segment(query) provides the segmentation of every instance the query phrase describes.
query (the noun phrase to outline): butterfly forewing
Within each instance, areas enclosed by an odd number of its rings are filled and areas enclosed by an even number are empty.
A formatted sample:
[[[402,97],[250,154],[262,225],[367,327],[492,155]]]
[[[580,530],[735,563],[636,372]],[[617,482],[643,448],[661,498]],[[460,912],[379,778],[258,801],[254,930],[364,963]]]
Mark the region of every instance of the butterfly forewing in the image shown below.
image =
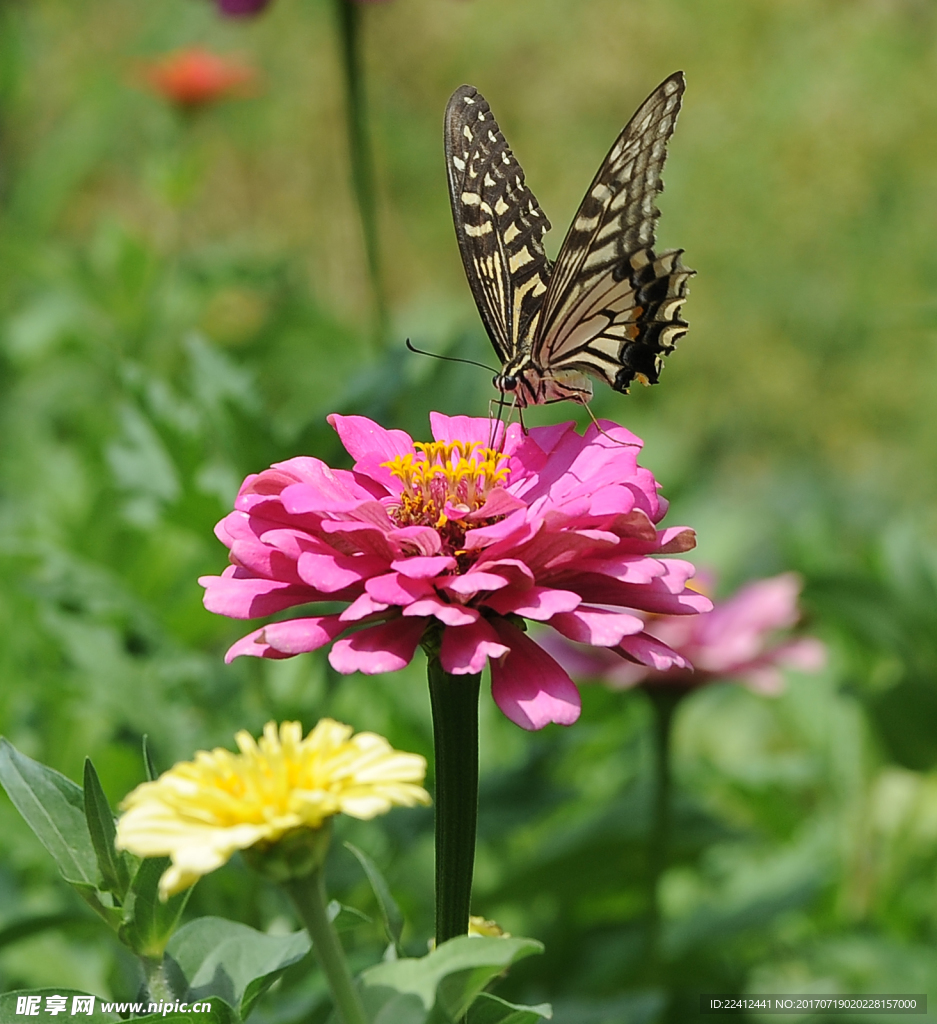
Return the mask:
[[[679,72],[669,77],[648,97],[619,136],[594,179],[569,230],[554,266],[532,350],[533,360],[544,369],[577,368],[601,377],[616,389],[624,391],[635,377],[656,383],[661,357],[673,348],[688,326],[679,316],[691,272],[680,264],[681,249],[655,254],[656,196],[662,189],[661,173],[684,91],[684,76]]]
[[[484,98],[472,86],[462,86],[452,95],[446,111],[445,138],[447,170],[453,217],[466,274],[488,334],[503,364],[512,360],[521,348],[530,344],[546,294],[550,268],[542,240],[550,225],[524,180],[523,171],[511,152]]]

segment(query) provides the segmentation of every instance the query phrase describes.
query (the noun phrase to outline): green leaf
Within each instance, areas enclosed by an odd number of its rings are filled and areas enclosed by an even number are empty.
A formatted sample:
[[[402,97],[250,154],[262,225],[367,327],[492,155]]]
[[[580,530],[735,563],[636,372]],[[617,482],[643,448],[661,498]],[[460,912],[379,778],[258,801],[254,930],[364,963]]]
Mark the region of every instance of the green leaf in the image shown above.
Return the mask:
[[[552,1018],[552,1007],[548,1004],[541,1004],[537,1006],[528,1006],[512,1004],[489,993],[482,992],[472,1005],[467,1018],[468,1024],[536,1024],[540,1020]]]
[[[61,912],[35,915],[18,919],[0,928],[0,950],[3,946],[15,943],[48,930],[56,931],[71,928],[86,930],[97,928],[97,924],[83,913]]]
[[[387,938],[394,947],[399,957],[403,957],[404,953],[400,941],[404,923],[403,916],[380,871],[371,859],[362,851],[350,843],[344,842],[345,846],[357,859],[365,872],[377,901]]]
[[[148,734],[144,734],[142,740],[142,752],[145,770],[148,781],[153,781],[157,778],[159,774],[156,768],[149,746]]]
[[[365,924],[373,923],[373,919],[357,909],[333,900],[329,902],[327,909],[329,920],[338,932],[348,931]]]
[[[86,758],[84,768],[84,807],[86,822],[105,887],[121,900],[125,898],[130,882],[130,873],[126,856],[115,849],[116,830],[114,818],[95,769],[90,759]]]
[[[97,859],[85,817],[82,789],[62,774],[24,755],[4,738],[0,742],[0,781],[14,805],[43,845],[52,856],[64,878],[71,883],[97,888],[100,879]]]
[[[102,1000],[94,995],[94,1011],[90,1016],[83,1012],[75,1016],[69,1016],[74,997],[87,997],[92,994],[70,989],[39,988],[0,993],[0,1022],[20,1022],[67,1021],[71,1022],[80,1021],[84,1024],[113,1024],[122,1020],[117,1012],[101,1012]],[[39,1011],[37,1015],[26,1015],[22,1012],[17,1014],[18,1000],[39,997]],[[47,998],[56,996],[63,997],[67,999],[67,1010],[63,1013],[51,1014],[46,1012]]]
[[[542,944],[533,940],[518,938],[492,938],[463,936],[448,941],[422,958],[407,958],[379,964],[364,971],[359,981],[366,1010],[374,1023],[396,1022],[397,1018],[388,1015],[391,1006],[396,1006],[402,1022],[411,1020],[417,1024],[459,1020],[487,985],[513,963],[543,949]],[[417,1013],[417,1000],[422,1008],[422,1019]]]
[[[168,941],[174,931],[191,892],[191,887],[170,898],[164,903],[159,900],[158,891],[159,879],[170,863],[168,858],[147,858],[141,861],[131,883],[124,911],[124,920],[119,933],[121,940],[139,955],[157,959],[161,957]]]
[[[166,949],[166,973],[174,990],[181,993],[180,1000],[189,1001],[218,997],[235,1009],[241,1018],[246,1018],[256,1001],[286,968],[302,959],[312,946],[305,931],[282,936],[268,935],[242,924],[215,917],[201,917],[183,926],[170,940]]]

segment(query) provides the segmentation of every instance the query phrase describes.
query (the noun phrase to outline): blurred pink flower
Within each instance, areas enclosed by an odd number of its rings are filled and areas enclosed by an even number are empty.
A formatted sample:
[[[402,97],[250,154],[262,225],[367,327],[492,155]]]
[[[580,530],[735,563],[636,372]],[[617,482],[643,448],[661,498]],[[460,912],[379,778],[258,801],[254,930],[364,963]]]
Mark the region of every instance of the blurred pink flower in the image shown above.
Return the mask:
[[[782,667],[817,672],[826,662],[826,649],[822,642],[813,637],[783,637],[799,620],[798,599],[803,581],[793,572],[749,583],[724,602],[717,603],[711,612],[689,618],[666,615],[647,617],[647,631],[681,655],[695,670],[674,664],[649,667],[627,662],[603,650],[588,650],[549,636],[542,645],[575,677],[599,679],[613,688],[627,688],[640,684],[694,688],[719,680],[739,680],[757,692],[776,695],[783,687]]]
[[[192,109],[210,104],[226,98],[248,95],[256,77],[256,71],[249,66],[219,55],[200,47],[176,50],[142,67],[142,77],[152,90],[181,108]]]
[[[490,420],[430,414],[434,442],[415,444],[404,431],[385,429],[364,417],[332,415],[329,420],[356,463],[351,471],[332,469],[312,456],[289,459],[245,480],[232,512],[219,523],[215,533],[230,550],[231,566],[219,577],[202,577],[208,610],[245,619],[315,602],[344,602],[345,609],[271,623],[242,638],[228,650],[227,661],[243,654],[280,659],[333,644],[328,660],[338,672],[384,673],[405,667],[431,624],[439,631],[441,667],[452,675],[478,673],[491,658],[493,697],[500,709],[516,724],[532,730],[551,722],[573,723],[581,710],[578,691],[563,668],[519,628],[524,618],[539,621],[580,642],[613,648],[646,665],[687,667],[684,657],[644,632],[644,621],[630,609],[686,616],[712,608],[710,600],[684,586],[695,570],[689,562],[656,557],[693,548],[696,535],[688,528],[655,529],[667,508],[652,474],[636,465],[641,440],[610,421],[579,436],[573,423],[531,429],[526,438],[516,424],[498,433],[493,450],[489,445]]]

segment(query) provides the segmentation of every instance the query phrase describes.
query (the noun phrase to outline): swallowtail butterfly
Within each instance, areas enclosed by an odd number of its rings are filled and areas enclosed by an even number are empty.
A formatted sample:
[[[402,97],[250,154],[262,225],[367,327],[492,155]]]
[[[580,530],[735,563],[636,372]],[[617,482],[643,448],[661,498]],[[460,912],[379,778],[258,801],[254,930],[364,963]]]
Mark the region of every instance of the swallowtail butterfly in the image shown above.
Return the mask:
[[[484,98],[473,86],[462,86],[450,97],[445,118],[445,148],[452,212],[465,271],[486,330],[503,366],[493,383],[503,393],[512,393],[519,408],[570,399],[585,403],[592,397],[591,375],[626,394],[634,378],[645,384],[657,383],[664,355],[670,353],[689,325],[680,317],[690,275],[696,273],[680,264],[681,249],[655,253],[656,193],[662,191],[661,171],[685,90],[684,75],[678,71],[658,86],[642,104],[616,140],[584,198],[553,265],[544,251],[543,236],[550,227]]]

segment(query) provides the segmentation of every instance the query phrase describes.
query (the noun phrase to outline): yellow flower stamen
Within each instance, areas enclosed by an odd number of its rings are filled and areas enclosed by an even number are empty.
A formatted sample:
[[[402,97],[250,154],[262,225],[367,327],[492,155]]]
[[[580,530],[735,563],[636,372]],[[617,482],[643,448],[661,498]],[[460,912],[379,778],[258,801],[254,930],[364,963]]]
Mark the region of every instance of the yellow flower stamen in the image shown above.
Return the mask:
[[[390,510],[400,525],[429,525],[442,530],[451,521],[444,511],[449,507],[465,514],[475,511],[483,506],[492,490],[507,483],[509,472],[507,456],[478,442],[414,442],[415,452],[397,456],[383,464],[402,484],[399,503]]]

